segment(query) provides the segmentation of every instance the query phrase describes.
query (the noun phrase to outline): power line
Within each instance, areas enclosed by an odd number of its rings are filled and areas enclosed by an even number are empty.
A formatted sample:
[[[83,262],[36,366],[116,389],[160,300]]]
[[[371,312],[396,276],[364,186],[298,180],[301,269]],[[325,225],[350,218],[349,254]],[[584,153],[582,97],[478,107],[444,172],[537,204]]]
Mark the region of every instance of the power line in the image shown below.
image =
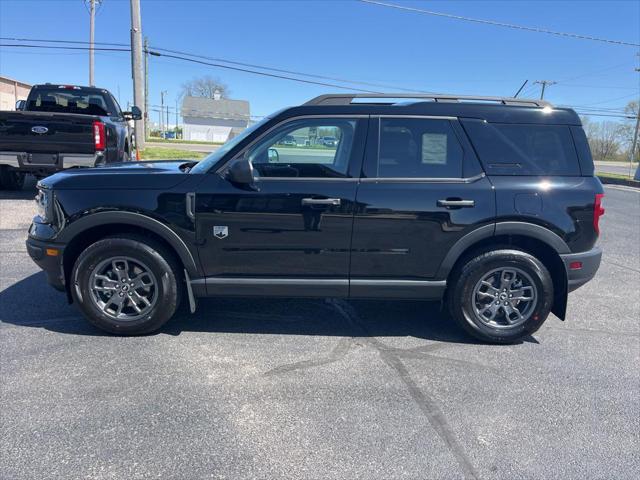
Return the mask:
[[[349,91],[356,91],[366,93],[382,93],[377,91],[348,87],[330,83],[296,78],[288,76],[258,71],[254,70],[198,60],[182,56],[158,52],[149,50],[148,53],[153,56],[170,58],[214,67],[258,75],[309,84],[332,87]],[[13,47],[54,49],[77,50],[89,50],[89,47],[69,46],[50,46],[23,44],[8,44],[0,43],[0,47]],[[130,48],[100,47],[94,47],[94,50],[103,51],[115,51],[130,52]]]
[[[320,85],[349,90],[360,91],[366,93],[381,93],[372,91],[352,88],[347,87],[324,82],[318,82],[262,72],[201,61],[176,55],[168,54],[150,50],[144,51],[154,56],[171,58],[215,67],[233,70],[265,76],[274,78],[278,78],[310,84]],[[47,45],[15,44],[0,43],[0,47],[13,47],[41,49],[74,50],[86,51],[90,47],[78,46],[56,45],[57,46]],[[636,93],[624,96],[580,106],[575,106],[575,108],[587,108],[592,105],[596,105],[634,96]],[[99,51],[130,52],[130,48],[102,47],[94,47],[94,50]],[[524,90],[526,94],[536,88],[531,85]],[[602,111],[607,109],[601,108],[597,111]],[[87,42],[73,42],[76,43],[89,43]],[[573,108],[570,104],[565,106]],[[72,41],[63,41],[67,43]],[[0,37],[1,39],[7,37]]]
[[[628,67],[628,62],[622,63],[603,68],[595,70],[590,70],[589,72],[575,76],[560,80],[559,79],[559,83],[563,83],[569,81],[595,75],[599,73],[623,67]]]
[[[11,47],[34,48],[52,49],[75,50],[84,50],[82,51],[90,50],[90,47],[84,47],[62,46],[34,45],[28,44],[12,44],[0,43],[0,47]],[[101,47],[95,47],[92,49],[99,51],[115,51],[130,52],[130,48],[123,48]]]
[[[392,85],[354,80],[308,73],[271,67],[255,64],[241,62],[206,56],[182,51],[172,50],[155,46],[150,47],[157,51],[178,54],[217,62],[221,62],[230,64],[276,72],[321,79],[336,81],[344,83],[357,84],[367,86],[392,89],[413,93],[418,93],[435,94],[436,92],[405,88]]]
[[[627,114],[626,110],[622,107],[618,108],[605,108],[591,107],[576,105],[559,105],[559,108],[568,108],[577,109],[596,112],[603,113],[612,113]]]
[[[589,88],[609,89],[632,90],[638,90],[638,87],[627,87],[619,86],[597,85],[589,85],[573,84],[569,84],[562,82],[555,82],[561,87],[566,87]]]
[[[18,41],[23,42],[27,41],[31,42],[52,43],[77,44],[90,44],[90,41],[69,40],[49,39],[20,38],[19,37],[0,37],[0,40],[11,41]],[[129,47],[129,43],[121,43],[99,42],[93,42],[97,45],[116,46],[120,46]]]
[[[625,95],[623,96],[597,102],[590,103],[585,105],[586,106],[599,105],[604,103],[608,103],[614,101],[638,96],[638,93],[632,93],[634,94]]]
[[[350,84],[381,88],[412,93],[420,93],[433,94],[437,92],[409,88],[386,84],[347,79],[284,69],[255,64],[231,60],[164,48],[156,46],[150,46],[155,51],[183,55],[196,58],[246,67],[287,74],[332,81]],[[41,39],[10,37],[0,37],[0,40],[40,42],[60,43],[65,44],[87,44],[90,42],[81,41],[63,40]],[[119,46],[128,47],[128,44],[120,43],[94,42],[96,45]]]
[[[387,84],[370,82],[314,74],[242,62],[192,53],[155,46],[150,46],[153,50],[181,55],[213,61],[276,72],[325,80],[330,80],[344,83],[384,88],[403,92],[433,94],[437,92],[401,87]],[[560,86],[592,88],[631,89],[635,87],[630,87],[595,85],[573,85],[564,83],[564,82],[591,75],[596,73],[622,67],[628,64],[623,63],[607,67],[569,78],[557,82]],[[91,43],[87,41],[15,37],[14,37],[0,37],[1,40],[40,42],[66,44],[80,44],[85,45]],[[521,93],[522,96],[533,95],[536,90],[535,83],[529,83]],[[95,42],[96,45],[129,47],[129,44],[112,42]]]
[[[577,39],[588,40],[626,46],[640,47],[640,44],[596,37],[566,32],[555,31],[536,27],[531,27],[489,20],[467,17],[422,9],[377,1],[375,0],[358,0],[359,2],[423,14],[448,18],[458,20],[508,28],[566,37]]]
[[[350,91],[356,91],[375,94],[382,92],[349,87],[323,82],[296,78],[284,75],[262,72],[245,68],[235,67],[218,63],[207,62],[183,56],[157,52],[158,51],[149,51],[150,55],[177,59],[180,60],[214,67],[254,74],[268,77],[282,79],[304,83],[332,87]]]
[[[626,115],[606,114],[587,112],[576,111],[576,113],[580,115],[591,116],[612,117],[616,118],[635,119],[636,117],[632,115]]]

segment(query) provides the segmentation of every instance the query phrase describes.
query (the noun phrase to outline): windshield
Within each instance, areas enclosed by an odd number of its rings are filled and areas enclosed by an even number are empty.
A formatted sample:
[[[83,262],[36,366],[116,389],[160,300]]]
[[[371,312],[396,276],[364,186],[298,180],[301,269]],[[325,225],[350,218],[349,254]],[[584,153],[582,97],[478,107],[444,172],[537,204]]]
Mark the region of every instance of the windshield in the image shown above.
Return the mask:
[[[203,159],[189,171],[191,173],[206,173],[210,168],[221,160],[224,156],[252,133],[269,121],[271,117],[265,117],[264,119],[250,126],[241,132],[239,135],[228,141]]]

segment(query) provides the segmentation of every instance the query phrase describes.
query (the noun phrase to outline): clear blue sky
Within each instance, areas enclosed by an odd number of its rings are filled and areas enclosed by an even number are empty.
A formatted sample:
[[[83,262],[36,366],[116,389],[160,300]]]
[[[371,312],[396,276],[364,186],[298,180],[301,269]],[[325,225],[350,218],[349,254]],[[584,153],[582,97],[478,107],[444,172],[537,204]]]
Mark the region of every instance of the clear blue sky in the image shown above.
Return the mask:
[[[567,38],[434,17],[349,1],[164,1],[142,0],[143,31],[152,46],[186,51],[209,56],[322,75],[389,84],[429,91],[511,96],[524,80],[548,79],[560,82],[548,88],[546,97],[554,103],[611,108],[622,107],[640,93],[640,75],[633,69],[639,65],[638,48]],[[394,3],[453,14],[640,43],[640,1],[438,1],[414,2],[387,0]],[[338,90],[334,88],[301,84],[150,56],[150,103],[159,104],[161,90],[167,90],[172,107],[183,82],[206,73],[218,77],[230,86],[231,97],[250,100],[252,115],[264,115],[285,106],[296,104],[316,95]],[[0,36],[74,40],[88,40],[89,18],[82,0],[51,1],[0,0]],[[0,74],[31,83],[61,83],[84,84],[88,82],[88,53],[0,48]],[[96,84],[111,90],[125,107],[132,95],[129,53],[96,52]],[[104,0],[96,19],[96,42],[129,42],[130,17],[129,0]],[[539,96],[539,85],[525,90],[533,96]]]

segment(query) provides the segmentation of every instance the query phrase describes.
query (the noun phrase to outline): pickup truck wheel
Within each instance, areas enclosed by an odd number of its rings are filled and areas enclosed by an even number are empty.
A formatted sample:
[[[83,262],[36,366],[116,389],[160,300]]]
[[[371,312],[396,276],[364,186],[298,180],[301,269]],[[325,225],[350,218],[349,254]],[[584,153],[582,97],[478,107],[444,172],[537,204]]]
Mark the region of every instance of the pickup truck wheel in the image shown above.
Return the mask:
[[[479,339],[494,343],[514,343],[538,330],[549,315],[553,301],[553,283],[547,268],[535,257],[523,251],[510,249],[491,251],[477,256],[464,265],[454,273],[447,297],[450,313],[459,324],[469,333]]]
[[[180,298],[178,283],[177,267],[171,256],[161,244],[141,236],[122,236],[107,238],[100,240],[84,250],[75,263],[72,273],[73,284],[71,290],[73,298],[90,322],[102,330],[121,335],[137,335],[149,333],[158,329],[172,317],[178,306]]]
[[[25,179],[25,173],[16,171],[9,170],[9,168],[5,166],[0,166],[0,189],[11,190],[21,190],[23,187]]]

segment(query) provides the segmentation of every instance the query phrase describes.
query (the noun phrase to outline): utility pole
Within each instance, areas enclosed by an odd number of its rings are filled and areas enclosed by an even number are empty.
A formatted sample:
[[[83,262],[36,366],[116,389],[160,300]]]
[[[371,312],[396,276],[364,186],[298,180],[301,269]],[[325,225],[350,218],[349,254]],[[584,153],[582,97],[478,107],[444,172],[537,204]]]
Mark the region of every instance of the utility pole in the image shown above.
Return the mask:
[[[134,104],[137,106],[145,106],[146,102],[144,93],[144,89],[142,67],[142,44],[141,25],[140,4],[139,0],[130,0],[131,12],[131,51]],[[135,135],[136,149],[142,152],[145,148],[145,124],[146,108],[142,119],[135,121]]]
[[[545,87],[553,85],[557,83],[556,81],[542,80],[541,80],[534,81],[534,84],[541,84],[542,86],[540,100],[544,99]]]
[[[161,94],[161,106],[160,110],[161,126],[161,137],[165,139],[165,129],[164,108],[164,98],[165,96],[168,92],[165,90],[160,92]]]
[[[175,126],[174,130],[176,139],[177,139],[178,133],[178,100],[176,97],[175,104]]]
[[[145,100],[144,105],[145,131],[145,140],[149,135],[148,127],[149,117],[149,113],[148,115],[149,107],[149,82],[148,59],[149,55],[148,50],[148,39],[145,35],[144,42],[144,52],[145,56],[144,71],[145,78],[144,97]]]
[[[637,106],[636,119],[635,129],[632,143],[629,156],[629,177],[632,178],[632,168],[635,151],[637,144],[640,125],[640,98]],[[640,68],[635,68],[635,72],[640,72]],[[637,171],[640,172],[640,164]]]
[[[89,4],[90,26],[89,58],[89,85],[94,87],[94,44],[95,28],[95,24],[96,2],[100,2],[103,0],[87,0]]]

